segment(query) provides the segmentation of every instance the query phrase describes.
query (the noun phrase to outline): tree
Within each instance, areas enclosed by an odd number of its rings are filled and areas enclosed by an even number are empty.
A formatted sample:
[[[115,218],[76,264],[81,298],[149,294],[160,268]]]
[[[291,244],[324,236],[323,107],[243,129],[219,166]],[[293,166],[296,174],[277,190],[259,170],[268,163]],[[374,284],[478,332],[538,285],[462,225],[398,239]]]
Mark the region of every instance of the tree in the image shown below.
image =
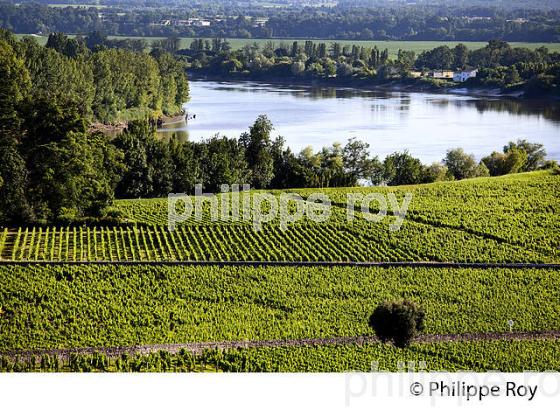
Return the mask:
[[[285,140],[279,135],[272,144],[271,151],[274,163],[274,176],[270,184],[271,188],[276,189],[300,187],[306,187],[305,173],[303,167],[296,157],[289,148],[284,148]]]
[[[544,165],[546,157],[546,151],[542,144],[535,143],[531,143],[524,139],[521,139],[516,142],[511,142],[503,148],[504,153],[508,153],[511,149],[517,148],[523,150],[527,155],[527,159],[525,165],[519,170],[524,172],[537,170]]]
[[[225,60],[221,62],[221,69],[222,73],[227,74],[241,71],[243,67],[243,64],[236,58],[232,57],[231,59]]]
[[[271,151],[271,133],[273,126],[271,122],[265,115],[261,115],[256,120],[254,124],[250,127],[249,132],[241,135],[240,142],[245,149],[245,156],[250,170],[252,174],[251,182],[252,186],[259,189],[268,187],[274,175],[274,161]]]
[[[25,167],[25,163],[18,150],[18,146],[16,138],[5,130],[0,129],[0,159],[0,179],[2,182],[0,185],[0,223],[9,223],[30,222],[34,219],[33,214],[26,195],[27,179],[27,171]]]
[[[506,85],[513,85],[517,84],[522,81],[522,80],[516,67],[514,66],[510,66],[512,67],[509,67],[506,73],[504,81]]]
[[[426,167],[425,172],[424,182],[428,183],[444,181],[448,179],[448,168],[440,162],[435,162],[430,165]]]
[[[179,50],[180,46],[180,38],[177,36],[170,36],[169,38],[154,41],[152,45],[153,48],[159,48],[163,50],[168,53],[173,54],[177,52]]]
[[[200,158],[196,156],[196,145],[190,141],[180,142],[175,138],[170,141],[170,153],[174,165],[173,182],[173,191],[177,193],[188,193],[193,192],[197,183],[201,182]]]
[[[32,86],[31,92],[33,99],[44,98],[48,100],[63,99],[80,100],[79,111],[84,119],[91,119],[96,86],[90,58],[89,51],[84,55],[80,55],[80,58],[69,58],[54,49],[43,47],[33,41],[21,41],[19,51],[24,58],[31,78]]]
[[[291,71],[294,76],[298,76],[302,75],[305,71],[305,63],[300,61],[295,61],[291,66]]]
[[[371,179],[375,165],[379,162],[377,158],[370,158],[369,148],[370,148],[369,144],[354,138],[351,138],[345,146],[342,151],[344,166],[344,171],[346,175],[346,184],[352,186],[357,184],[360,179]]]
[[[469,50],[463,43],[456,45],[453,49],[454,60],[453,63],[455,69],[465,69],[468,64],[469,56]]]
[[[147,159],[151,170],[152,184],[150,196],[155,197],[160,197],[167,196],[173,189],[173,177],[175,173],[175,167],[171,157],[170,146],[166,141],[159,140],[155,138],[151,138],[147,147]]]
[[[340,63],[337,65],[336,72],[337,76],[342,78],[346,77],[350,77],[353,73],[354,71],[353,67],[350,64],[342,62],[344,63]]]
[[[380,341],[385,343],[391,341],[396,347],[403,348],[408,347],[416,335],[424,330],[425,313],[422,309],[412,302],[406,300],[401,302],[385,302],[377,306],[369,319],[368,324],[375,332]]]
[[[49,99],[41,97],[32,100],[22,111],[25,116],[24,124],[26,132],[22,142],[22,148],[28,172],[28,196],[38,220],[44,222],[59,220],[66,222],[70,219],[92,216],[101,216],[103,211],[112,201],[117,180],[122,170],[121,157],[105,136],[88,134],[87,125],[80,113],[81,102],[69,99]]]
[[[414,65],[415,61],[415,55],[414,51],[408,51],[399,49],[398,54],[397,63],[401,70],[401,71],[405,73],[410,71]]]
[[[406,150],[402,153],[396,152],[386,157],[383,163],[383,180],[389,185],[397,185],[416,184],[421,183],[424,177],[424,168],[420,160],[413,157]]]
[[[114,145],[124,153],[124,163],[126,170],[123,174],[121,180],[116,189],[117,197],[122,198],[136,198],[149,196],[152,192],[153,180],[152,170],[148,162],[148,141],[154,138],[153,132],[146,121],[134,121],[129,124],[127,129],[114,140]]]
[[[86,36],[85,41],[85,42],[87,46],[90,50],[97,50],[106,46],[108,39],[107,41],[107,36],[106,34],[99,31],[93,31]]]
[[[338,186],[343,185],[348,185],[348,179],[344,171],[344,166],[343,149],[340,143],[336,142],[330,147],[324,147],[318,155],[320,159],[319,175],[319,183],[320,187]]]
[[[477,164],[473,154],[466,154],[462,148],[447,150],[447,154],[443,162],[447,166],[449,174],[454,178],[458,180],[475,177],[477,174]]]
[[[64,33],[53,33],[49,35],[46,46],[47,48],[51,48],[64,55],[71,58],[76,58],[81,55],[83,56],[87,55],[88,50],[85,44],[82,39],[76,39],[67,37]]]
[[[441,70],[452,69],[454,64],[455,58],[453,51],[447,46],[440,46],[433,49],[422,52],[418,57],[416,63],[416,67],[420,69],[426,68],[431,69],[436,69]]]
[[[242,184],[250,182],[251,172],[247,164],[244,148],[240,141],[234,138],[230,139],[216,135],[196,145],[196,153],[197,157],[201,158],[201,177],[204,189],[211,192],[219,192],[222,184]]]
[[[28,203],[27,192],[27,172],[24,159],[20,152],[20,146],[22,131],[20,118],[18,112],[20,104],[27,98],[31,87],[30,78],[23,61],[17,57],[13,49],[7,42],[0,40],[0,86],[0,179],[2,183],[0,187],[0,222],[29,222],[33,217],[32,210]]]
[[[316,154],[313,152],[313,148],[311,146],[307,146],[299,153],[298,158],[299,163],[302,165],[302,170],[304,175],[305,183],[305,187],[317,187],[321,185],[321,179],[320,177],[323,159],[320,152]]]
[[[318,62],[309,65],[307,72],[310,73],[312,77],[324,77],[325,71],[322,65]]]
[[[488,168],[490,176],[498,176],[507,174],[520,172],[520,171],[525,165],[527,161],[527,153],[523,150],[517,147],[511,147],[505,153],[494,152],[489,156],[483,158],[482,163]]]
[[[188,102],[189,98],[189,87],[185,72],[184,64],[179,61],[173,56],[166,52],[154,51],[150,54],[156,59],[159,68],[160,86],[159,94],[162,96],[162,111],[168,115],[174,115],[180,112],[184,103]]]
[[[342,51],[340,50],[342,49],[341,44],[337,42],[333,42],[330,47],[330,54],[333,59],[336,60],[340,57]]]
[[[109,161],[105,156],[110,147],[106,138],[102,136],[92,139],[85,133],[69,132],[61,141],[50,143],[43,147],[46,159],[36,170],[35,178],[31,182],[34,204],[39,219],[45,221],[71,222],[78,218],[89,216],[100,217],[107,206],[111,204],[114,197],[114,186],[115,176],[107,167]],[[118,157],[112,154],[111,161]],[[115,164],[115,169],[121,168]],[[104,149],[100,144],[106,145]]]

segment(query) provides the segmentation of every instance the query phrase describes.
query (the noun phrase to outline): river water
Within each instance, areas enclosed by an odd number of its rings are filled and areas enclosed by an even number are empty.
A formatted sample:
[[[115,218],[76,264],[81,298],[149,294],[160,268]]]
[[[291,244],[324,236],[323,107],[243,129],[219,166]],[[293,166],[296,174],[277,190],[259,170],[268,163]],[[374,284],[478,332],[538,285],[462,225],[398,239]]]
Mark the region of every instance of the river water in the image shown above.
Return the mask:
[[[441,160],[448,148],[461,147],[479,159],[494,150],[500,150],[508,141],[523,138],[545,144],[549,158],[560,159],[560,102],[517,101],[502,99],[481,98],[457,95],[401,92],[361,91],[352,89],[289,87],[256,83],[225,83],[206,81],[190,81],[191,100],[186,106],[189,115],[197,115],[186,123],[173,124],[160,131],[160,135],[167,137],[175,134],[182,138],[198,140],[217,134],[237,137],[249,127],[260,114],[266,114],[274,124],[273,136],[282,135],[295,153],[309,145],[316,150],[336,142],[345,143],[351,136],[368,142],[373,153],[381,158],[393,152],[408,149],[410,153],[425,162]]]

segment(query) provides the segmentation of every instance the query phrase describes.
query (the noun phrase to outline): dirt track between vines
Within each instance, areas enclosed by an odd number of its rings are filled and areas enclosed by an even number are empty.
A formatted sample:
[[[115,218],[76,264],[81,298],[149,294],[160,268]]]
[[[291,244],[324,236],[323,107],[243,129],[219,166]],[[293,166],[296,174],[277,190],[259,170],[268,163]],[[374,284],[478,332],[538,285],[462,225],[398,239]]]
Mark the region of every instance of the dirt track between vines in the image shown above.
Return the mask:
[[[380,267],[388,268],[395,267],[426,268],[454,268],[461,269],[465,268],[476,269],[495,269],[499,268],[510,269],[560,269],[560,263],[517,263],[513,262],[499,263],[462,262],[405,261],[399,262],[368,262],[346,261],[228,261],[176,261],[172,260],[152,261],[26,261],[0,260],[0,266],[71,266],[94,265],[137,266],[135,265],[156,266],[240,266],[263,267],[285,266],[294,267]]]
[[[123,354],[133,355],[138,354],[147,354],[160,351],[166,351],[170,353],[177,353],[183,349],[194,354],[199,354],[207,349],[226,349],[249,348],[278,347],[353,345],[361,345],[367,343],[374,343],[378,341],[375,336],[350,336],[346,337],[317,338],[301,339],[237,341],[207,342],[192,342],[176,344],[160,344],[117,347],[92,347],[57,349],[42,349],[1,352],[0,356],[17,357],[23,359],[45,355],[56,356],[67,359],[71,354],[87,354],[100,353],[110,357],[118,357]],[[414,343],[458,342],[506,340],[513,341],[550,340],[560,340],[560,330],[548,330],[550,331],[473,333],[453,334],[428,334],[418,337]]]

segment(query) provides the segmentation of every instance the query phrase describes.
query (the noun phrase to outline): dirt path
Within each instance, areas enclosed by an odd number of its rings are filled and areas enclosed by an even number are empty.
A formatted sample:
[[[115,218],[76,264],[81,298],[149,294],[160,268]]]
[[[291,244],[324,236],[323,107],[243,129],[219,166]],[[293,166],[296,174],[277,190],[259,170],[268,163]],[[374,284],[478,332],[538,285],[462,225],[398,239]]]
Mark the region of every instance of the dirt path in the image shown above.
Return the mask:
[[[183,349],[198,354],[207,349],[224,349],[247,348],[307,346],[350,345],[378,342],[375,336],[349,336],[344,337],[298,339],[276,340],[233,341],[213,342],[195,342],[175,344],[161,344],[118,347],[92,347],[61,349],[41,349],[21,351],[0,352],[0,356],[17,357],[24,360],[33,357],[39,357],[43,355],[55,355],[61,358],[67,358],[72,354],[86,354],[101,353],[109,357],[118,357],[125,353],[129,355],[140,354],[146,354],[161,351],[166,351],[170,353],[177,353]],[[418,337],[414,343],[462,342],[471,341],[484,341],[507,340],[519,341],[530,340],[560,340],[560,330],[548,330],[550,331],[473,333],[453,334],[428,334]]]
[[[358,267],[400,267],[423,268],[457,268],[494,269],[498,268],[511,269],[560,269],[560,263],[493,263],[461,262],[371,262],[333,261],[215,261],[211,260],[207,261],[177,261],[173,260],[153,261],[56,261],[26,261],[0,260],[0,265],[25,266],[50,266],[91,265],[142,265],[165,266],[251,266],[256,267],[279,266],[310,267],[337,267],[341,266]]]

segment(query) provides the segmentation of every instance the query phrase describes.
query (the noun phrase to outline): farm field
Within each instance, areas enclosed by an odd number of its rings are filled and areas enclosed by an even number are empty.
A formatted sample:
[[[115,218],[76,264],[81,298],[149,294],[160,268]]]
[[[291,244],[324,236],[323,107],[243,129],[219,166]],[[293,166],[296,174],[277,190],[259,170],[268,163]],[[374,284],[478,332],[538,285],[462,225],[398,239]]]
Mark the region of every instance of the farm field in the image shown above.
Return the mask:
[[[397,232],[390,232],[388,223],[368,224],[364,222],[353,224],[317,224],[295,225],[283,232],[276,226],[266,226],[256,233],[250,225],[204,225],[180,226],[173,232],[169,232],[166,227],[105,227],[27,228],[10,231],[6,228],[0,234],[0,247],[3,261],[91,262],[102,261],[144,261],[151,262],[190,261],[263,261],[281,262],[285,261],[376,262],[411,262],[416,261],[500,263],[552,263],[558,261],[557,252],[552,248],[542,251],[483,237],[454,229],[427,227],[413,222],[407,223]]]
[[[559,262],[560,221],[558,217],[560,202],[555,192],[560,190],[560,178],[547,172],[538,172],[497,178],[488,178],[405,187],[322,189],[332,202],[331,216],[327,222],[319,223],[304,219],[281,230],[276,220],[264,225],[262,230],[255,231],[250,221],[227,222],[212,222],[208,202],[200,221],[192,217],[172,232],[167,228],[167,199],[131,200],[117,201],[115,207],[129,219],[127,225],[112,227],[33,227],[0,229],[0,260],[25,261],[326,261],[357,261],[362,262],[401,261],[478,262]],[[395,222],[395,216],[389,216],[382,222],[366,222],[357,201],[354,221],[346,222],[347,193],[367,193],[394,193],[400,204],[408,191],[413,195],[401,229],[391,233],[389,225]],[[304,198],[317,190],[293,190]],[[225,198],[231,204],[231,195]]]
[[[509,331],[508,320],[514,320],[514,331],[560,330],[560,277],[556,270],[508,269],[468,269],[317,267],[113,266],[5,266],[0,266],[0,351],[7,352],[16,349],[130,346],[198,342],[277,340],[372,335],[366,320],[381,301],[409,299],[421,304],[426,312],[426,334],[455,334]]]
[[[396,57],[399,49],[414,51],[417,55],[423,51],[432,49],[442,45],[447,45],[453,47],[458,44],[463,43],[470,49],[476,49],[483,48],[488,42],[465,42],[455,41],[451,42],[433,41],[378,41],[344,40],[313,39],[311,40],[317,43],[322,42],[329,44],[335,41],[343,45],[356,45],[371,48],[375,46],[382,50],[387,48],[391,57]],[[304,42],[308,39],[255,39],[227,38],[233,49],[239,49],[248,44],[250,45],[257,43],[262,47],[266,42],[271,41],[277,45],[281,43],[286,43],[291,44],[293,41]],[[535,49],[543,46],[546,47],[551,51],[560,51],[560,43],[535,43],[511,42],[512,47],[526,47],[530,49]],[[144,39],[150,44],[154,41],[164,39],[165,37],[114,36],[108,36],[109,39]],[[41,44],[46,44],[47,36],[43,36],[28,34],[16,34],[18,38],[31,35]],[[192,38],[180,37],[180,48],[188,48],[193,40]]]
[[[120,226],[0,228],[0,371],[319,371],[370,370],[372,362],[379,362],[379,370],[398,370],[398,361],[422,361],[429,370],[547,370],[560,368],[558,340],[498,340],[419,342],[402,351],[380,343],[310,346],[281,346],[282,341],[297,341],[301,339],[372,336],[366,320],[377,305],[386,300],[413,300],[425,308],[427,335],[503,334],[509,332],[508,321],[512,319],[514,332],[560,331],[560,277],[555,269],[364,267],[165,266],[156,262],[175,261],[444,261],[479,262],[558,262],[560,177],[549,171],[415,186],[323,189],[332,201],[332,217],[328,223],[315,223],[305,219],[281,231],[277,219],[255,232],[250,222],[212,222],[208,206],[201,221],[189,219],[170,233],[167,228],[167,199],[117,201],[114,207],[129,218]],[[33,349],[102,348],[199,342],[261,341],[279,341],[279,346],[204,351],[200,354],[164,352],[118,357],[76,354],[68,358],[48,356],[32,361],[18,360],[12,352]],[[393,193],[400,202],[408,191],[413,195],[407,216],[399,232],[389,232],[395,215],[380,223],[371,223],[357,210],[354,222],[346,222],[346,193]],[[157,265],[35,265],[32,261],[126,261],[153,262]],[[305,199],[316,189],[290,190]],[[9,261],[29,261],[28,266],[13,265]]]
[[[409,370],[428,371],[496,371],[512,372],[560,370],[560,344],[556,341],[484,341],[475,342],[431,343],[412,345],[409,349],[403,350],[377,343],[364,345],[243,349],[235,349],[222,351],[210,350],[196,356],[184,351],[172,355],[164,351],[145,355],[123,356],[115,358],[100,354],[86,355],[74,355],[64,360],[53,356],[43,356],[34,362],[25,362],[0,355],[0,371],[26,371],[43,372],[56,371],[89,372],[93,371],[114,372],[247,372],[333,372],[356,371],[368,372],[374,369],[381,371],[409,371],[408,363],[412,362],[416,367]]]

